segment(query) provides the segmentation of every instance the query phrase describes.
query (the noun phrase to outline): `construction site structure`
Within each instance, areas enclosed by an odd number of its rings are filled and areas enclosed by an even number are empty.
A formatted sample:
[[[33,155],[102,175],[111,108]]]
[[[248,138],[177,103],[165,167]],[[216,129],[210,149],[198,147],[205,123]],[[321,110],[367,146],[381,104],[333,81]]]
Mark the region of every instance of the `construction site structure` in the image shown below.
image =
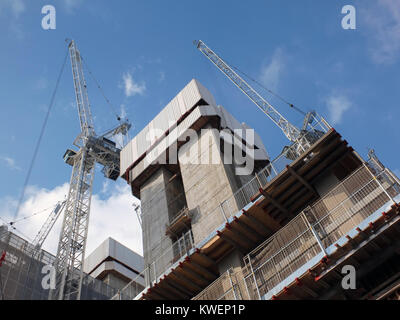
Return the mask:
[[[31,243],[12,232],[5,226],[0,226],[0,251],[5,253],[4,260],[1,264],[0,269],[0,300],[48,300],[51,282],[50,266],[54,265],[56,257],[55,256]],[[106,300],[111,298],[117,294],[119,288],[115,288],[111,286],[104,281],[97,279],[83,272],[81,295],[81,300]]]
[[[372,151],[366,161],[323,119],[308,124],[322,135],[299,155],[295,144],[285,149],[278,157],[271,160],[258,134],[254,133],[254,139],[245,135],[238,136],[238,129],[249,129],[248,125],[239,123],[222,107],[217,105],[211,93],[196,80],[192,80],[121,152],[121,175],[131,186],[132,194],[141,200],[145,268],[141,276],[145,278],[145,289],[137,288],[132,281],[112,299],[143,299],[148,300],[189,299],[379,299],[396,296],[400,285],[400,267],[398,251],[400,236],[400,180],[382,164]],[[254,169],[246,174],[236,174],[243,164],[223,162],[236,148],[254,161]],[[342,289],[342,268],[346,265],[355,266],[357,278],[357,290]],[[207,162],[216,149],[219,162]],[[235,148],[228,148],[226,142],[233,141]],[[197,132],[197,139],[192,139],[193,131]]]
[[[118,179],[120,162],[119,155],[120,149],[116,147],[116,143],[109,139],[119,134],[126,135],[130,127],[129,123],[125,121],[114,129],[101,136],[97,136],[95,132],[91,110],[87,92],[87,87],[83,69],[83,61],[75,42],[71,40],[68,45],[71,62],[74,87],[81,132],[73,143],[78,149],[78,151],[68,149],[64,156],[65,162],[72,166],[72,172],[69,191],[65,206],[64,215],[55,262],[56,274],[56,288],[50,292],[49,299],[70,300],[80,299],[83,279],[83,264],[87,239],[93,180],[96,163],[103,167],[102,171],[107,178],[114,180]]]

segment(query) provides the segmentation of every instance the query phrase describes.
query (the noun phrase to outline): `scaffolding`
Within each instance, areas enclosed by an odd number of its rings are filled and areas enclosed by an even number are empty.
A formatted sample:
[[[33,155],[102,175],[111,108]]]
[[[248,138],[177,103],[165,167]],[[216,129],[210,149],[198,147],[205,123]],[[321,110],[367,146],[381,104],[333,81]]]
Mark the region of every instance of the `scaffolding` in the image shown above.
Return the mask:
[[[358,228],[362,230],[371,222],[380,217],[382,213],[388,211],[392,205],[400,202],[400,185],[398,179],[385,168],[376,169],[371,162],[364,164],[319,200],[304,210],[283,228],[246,256],[244,271],[246,283],[252,299],[269,299],[287,285],[306,272],[322,259],[332,254],[348,240],[352,231]]]
[[[234,270],[232,267],[225,272],[216,280],[199,294],[191,300],[249,300],[250,296],[246,286],[245,285],[243,275],[241,270]]]
[[[198,294],[194,299],[224,299],[228,300],[245,299],[270,299],[273,295],[325,257],[335,252],[352,233],[356,229],[363,228],[387,210],[394,204],[400,202],[400,181],[390,170],[385,168],[376,158],[372,157],[366,162],[362,162],[361,166],[316,201],[303,210],[284,227],[244,257],[244,267],[238,272],[229,271],[223,274],[205,289]],[[189,239],[189,245],[172,260],[163,260],[162,256],[169,256],[168,250],[143,272],[148,280],[146,284],[150,288],[161,279],[170,269],[186,259],[200,246],[186,234],[169,249],[174,250],[184,239]],[[234,196],[241,195],[239,199],[243,199],[243,203],[251,202],[251,196],[258,187],[248,188],[253,183],[261,183],[259,173],[257,177],[241,188]],[[141,290],[132,290],[135,280],[123,289],[113,299],[141,299]],[[226,220],[228,211],[220,210],[222,225]],[[273,161],[263,171],[275,172],[271,168],[277,162]],[[271,175],[265,177],[271,180]],[[283,160],[278,156],[279,161]],[[242,282],[243,286],[238,285]]]
[[[27,241],[4,228],[0,228],[0,252],[6,252],[5,260],[0,268],[1,285],[3,300],[47,300],[49,295],[49,289],[45,289],[42,284],[43,278],[48,273],[44,272],[43,266],[54,266],[55,256],[41,249],[39,249]],[[118,290],[111,287],[105,283],[84,273],[82,288],[82,300],[107,300],[116,294]]]
[[[273,298],[275,293],[285,289],[288,284],[296,281],[322,259],[333,254],[347,241],[354,230],[359,230],[378,218],[394,204],[400,202],[400,182],[394,174],[375,159],[371,159],[316,202],[304,210],[284,227],[244,257],[244,267],[232,277],[232,269],[226,272],[193,299],[199,300],[204,299],[227,299],[231,300],[244,299],[256,300]],[[235,293],[239,281],[245,281],[245,290],[241,290],[239,295]]]

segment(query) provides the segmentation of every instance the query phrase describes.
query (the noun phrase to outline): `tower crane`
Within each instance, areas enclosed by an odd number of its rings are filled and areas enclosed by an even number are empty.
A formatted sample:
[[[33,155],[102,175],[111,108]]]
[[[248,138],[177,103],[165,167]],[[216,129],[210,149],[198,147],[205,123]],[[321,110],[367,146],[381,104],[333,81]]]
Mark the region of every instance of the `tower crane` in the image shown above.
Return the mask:
[[[68,300],[80,300],[83,277],[83,266],[87,239],[93,180],[96,164],[101,164],[104,176],[115,181],[119,176],[120,166],[120,150],[111,139],[117,135],[127,135],[131,126],[128,121],[121,121],[120,125],[101,136],[97,136],[94,129],[93,120],[87,92],[87,87],[83,70],[82,58],[74,40],[70,40],[68,46],[71,63],[75,95],[81,131],[73,143],[79,151],[68,149],[64,155],[64,161],[72,167],[69,191],[65,205],[64,215],[54,267],[55,267],[56,283],[55,289],[50,290],[49,299]]]
[[[306,113],[302,129],[300,129],[293,125],[266,100],[241,77],[219,56],[212,50],[201,40],[196,40],[194,44],[200,52],[204,54],[211,62],[235,84],[245,95],[281,129],[288,140],[295,144],[294,148],[295,152],[290,152],[286,157],[295,158],[308,149],[316,140],[322,136],[324,132],[313,129],[309,129],[309,126],[316,117],[316,113],[312,112]]]
[[[32,245],[27,248],[27,253],[33,255],[37,254],[42,247],[44,243],[52,229],[62,212],[66,204],[66,200],[60,201],[54,206],[35,213],[12,222],[8,222],[3,219],[2,220],[6,222],[2,230],[8,230],[7,225],[11,227],[13,231],[16,230],[23,235],[15,226],[15,225],[21,221],[29,219],[50,209],[53,209],[49,215],[31,243]]]
[[[50,214],[47,218],[45,222],[35,237],[32,243],[34,245],[35,249],[40,249],[43,245],[43,244],[51,230],[61,214],[65,206],[66,202],[66,200],[62,201],[57,203],[57,204]]]

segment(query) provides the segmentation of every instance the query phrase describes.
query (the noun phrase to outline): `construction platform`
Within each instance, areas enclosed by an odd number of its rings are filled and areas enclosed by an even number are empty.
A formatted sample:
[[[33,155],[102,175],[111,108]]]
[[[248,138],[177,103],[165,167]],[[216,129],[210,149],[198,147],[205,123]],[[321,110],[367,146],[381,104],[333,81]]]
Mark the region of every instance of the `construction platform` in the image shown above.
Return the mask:
[[[207,165],[200,168],[178,163],[171,173],[169,165],[145,163],[146,151],[158,148],[160,138],[142,149],[143,157],[136,151],[126,161],[124,178],[132,185],[132,194],[142,196],[143,211],[152,213],[141,217],[149,220],[144,235],[146,268],[143,273],[147,287],[141,292],[134,286],[128,286],[112,299],[143,299],[147,300],[172,299],[304,299],[337,298],[342,294],[338,288],[339,268],[350,261],[360,268],[360,276],[369,273],[361,268],[369,263],[377,265],[384,261],[376,255],[383,244],[376,228],[382,224],[382,230],[393,230],[385,235],[388,243],[396,240],[397,220],[400,186],[399,179],[374,156],[366,161],[333,129],[321,118],[312,129],[321,134],[319,139],[293,160],[292,155],[298,151],[296,144],[287,148],[274,160],[260,156],[254,172],[240,180],[234,179],[229,168]],[[213,97],[201,86],[200,93],[185,110],[208,110],[206,115],[187,113],[185,118],[199,121],[196,130],[214,125],[219,131],[228,117],[219,111],[212,115],[215,109]],[[362,251],[367,242],[377,250]],[[396,273],[387,273],[394,277],[393,288],[397,288]],[[121,151],[132,154],[134,141],[129,149]],[[198,100],[209,105],[199,107]],[[164,145],[158,155],[169,148]],[[180,147],[190,149],[184,142]],[[232,188],[226,193],[226,184]],[[393,254],[394,245],[387,254]],[[264,150],[261,140],[257,144]],[[180,94],[188,94],[185,88]],[[371,234],[369,227],[377,231]],[[389,280],[382,280],[381,285]]]

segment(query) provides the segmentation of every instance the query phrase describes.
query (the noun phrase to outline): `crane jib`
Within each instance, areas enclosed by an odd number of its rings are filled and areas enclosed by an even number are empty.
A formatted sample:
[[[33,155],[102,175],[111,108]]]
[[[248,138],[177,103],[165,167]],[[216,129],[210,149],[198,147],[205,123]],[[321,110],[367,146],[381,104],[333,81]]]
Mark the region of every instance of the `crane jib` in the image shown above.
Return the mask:
[[[222,72],[260,109],[280,128],[288,139],[293,142],[296,142],[300,136],[300,131],[285,118],[269,103],[243,79],[226,63],[213,51],[209,48],[200,40],[195,43],[197,48]]]

